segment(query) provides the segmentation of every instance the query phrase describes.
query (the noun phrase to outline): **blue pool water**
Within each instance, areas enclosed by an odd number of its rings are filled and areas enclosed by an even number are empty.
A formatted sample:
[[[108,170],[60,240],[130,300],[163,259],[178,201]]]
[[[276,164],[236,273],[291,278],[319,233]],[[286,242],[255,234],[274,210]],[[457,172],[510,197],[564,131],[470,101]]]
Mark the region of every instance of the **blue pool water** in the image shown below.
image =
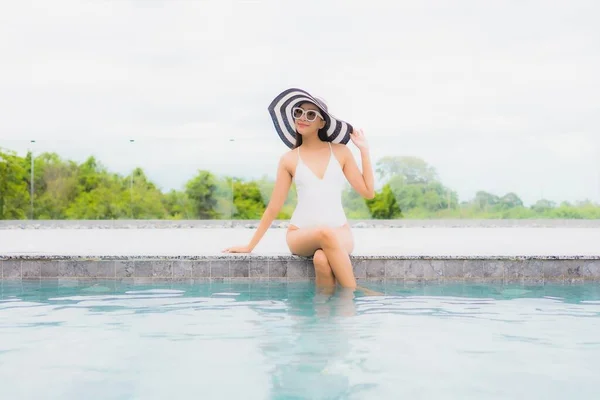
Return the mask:
[[[112,282],[75,283],[2,281],[0,285],[0,399],[403,399],[599,399],[600,389],[595,380],[600,374],[600,289],[597,284],[566,286],[540,286],[436,285],[368,284],[369,288],[380,291],[383,296],[367,296],[360,292],[318,293],[312,283],[216,283],[135,285]]]

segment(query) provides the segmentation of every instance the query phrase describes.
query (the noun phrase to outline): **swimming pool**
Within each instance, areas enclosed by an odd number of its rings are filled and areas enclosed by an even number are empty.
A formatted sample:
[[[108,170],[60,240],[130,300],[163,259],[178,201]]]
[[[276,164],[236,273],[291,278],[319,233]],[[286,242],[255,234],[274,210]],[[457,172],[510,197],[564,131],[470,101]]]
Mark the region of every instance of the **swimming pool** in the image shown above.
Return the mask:
[[[114,281],[41,281],[0,281],[0,397],[8,399],[50,398],[71,399],[380,399],[404,398],[485,399],[529,398],[558,399],[570,398],[589,399],[600,397],[600,389],[594,381],[600,374],[600,285],[596,284],[528,286],[502,286],[463,284],[425,284],[367,283],[367,287],[382,292],[384,296],[366,296],[358,292],[337,291],[333,295],[317,292],[311,282],[222,282],[133,284]]]

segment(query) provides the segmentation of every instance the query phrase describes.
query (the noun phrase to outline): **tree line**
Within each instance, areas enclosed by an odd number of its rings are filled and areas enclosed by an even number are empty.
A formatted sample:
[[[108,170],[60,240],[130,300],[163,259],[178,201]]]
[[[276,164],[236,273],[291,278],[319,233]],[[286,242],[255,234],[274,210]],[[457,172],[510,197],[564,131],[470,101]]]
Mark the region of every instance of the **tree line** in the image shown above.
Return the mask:
[[[22,157],[9,150],[0,148],[0,219],[7,220],[31,219],[219,219],[260,219],[269,201],[275,181],[266,176],[256,179],[243,179],[230,176],[219,176],[207,170],[200,170],[179,190],[162,191],[149,179],[141,168],[136,168],[127,176],[111,172],[93,156],[80,163],[63,159],[56,153],[46,152],[33,159],[33,180],[31,176],[32,153]],[[378,181],[383,183],[373,199],[363,199],[348,184],[341,199],[349,219],[409,219],[462,218],[477,219],[506,218],[510,219],[539,218],[600,219],[600,207],[589,201],[556,203],[542,198],[531,206],[526,208],[516,192],[497,195],[483,191],[478,191],[472,200],[460,201],[456,192],[442,184],[434,168],[418,157],[402,156],[381,157],[374,165]],[[296,202],[295,185],[293,186],[277,219],[290,219]]]

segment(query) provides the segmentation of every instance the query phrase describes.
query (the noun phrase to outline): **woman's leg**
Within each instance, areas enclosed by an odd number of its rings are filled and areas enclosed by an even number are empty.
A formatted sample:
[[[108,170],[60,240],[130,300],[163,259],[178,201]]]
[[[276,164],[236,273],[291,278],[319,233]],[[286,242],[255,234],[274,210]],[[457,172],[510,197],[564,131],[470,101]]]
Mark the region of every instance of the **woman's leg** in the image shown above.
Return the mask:
[[[289,228],[287,235],[287,243],[291,252],[294,254],[302,256],[314,256],[317,250],[321,249],[326,257],[335,277],[342,287],[356,288],[356,281],[349,256],[354,246],[353,236],[349,226],[345,225],[339,228],[320,227],[318,228]]]
[[[335,283],[335,278],[327,257],[322,249],[317,249],[313,257],[313,263],[315,270],[315,281],[317,286],[324,287],[334,287],[336,282]]]

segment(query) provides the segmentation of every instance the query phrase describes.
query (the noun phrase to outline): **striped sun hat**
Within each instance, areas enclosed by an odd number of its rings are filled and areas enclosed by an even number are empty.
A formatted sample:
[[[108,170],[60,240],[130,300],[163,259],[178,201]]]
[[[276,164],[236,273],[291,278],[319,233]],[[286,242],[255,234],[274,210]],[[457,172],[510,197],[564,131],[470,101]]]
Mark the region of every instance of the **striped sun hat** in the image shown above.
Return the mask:
[[[295,88],[290,88],[279,94],[271,103],[268,108],[269,113],[279,136],[286,146],[293,148],[296,142],[296,134],[294,120],[292,114],[292,109],[305,101],[315,104],[321,110],[325,120],[325,129],[328,142],[336,143],[347,144],[350,139],[350,134],[353,129],[352,125],[335,117],[329,113],[327,105],[323,99],[313,96],[303,90]]]

